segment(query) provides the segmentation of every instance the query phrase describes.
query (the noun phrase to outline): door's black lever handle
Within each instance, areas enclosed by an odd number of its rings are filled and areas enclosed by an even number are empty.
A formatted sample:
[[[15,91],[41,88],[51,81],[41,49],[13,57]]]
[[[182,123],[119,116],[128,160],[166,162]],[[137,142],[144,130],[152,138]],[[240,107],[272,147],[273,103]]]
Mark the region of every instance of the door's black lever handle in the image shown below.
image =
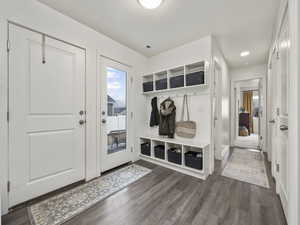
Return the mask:
[[[281,125],[280,128],[281,131],[285,131],[288,130],[288,126],[286,125]]]

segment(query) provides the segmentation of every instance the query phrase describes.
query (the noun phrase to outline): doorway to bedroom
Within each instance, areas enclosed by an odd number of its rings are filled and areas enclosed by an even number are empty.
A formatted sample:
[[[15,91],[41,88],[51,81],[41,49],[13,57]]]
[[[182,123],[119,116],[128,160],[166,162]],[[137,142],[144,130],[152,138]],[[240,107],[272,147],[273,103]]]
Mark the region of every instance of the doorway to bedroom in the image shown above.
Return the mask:
[[[234,146],[244,148],[248,148],[260,150],[261,149],[262,125],[261,121],[263,110],[263,87],[261,79],[253,79],[249,80],[244,80],[235,82],[235,125],[236,133],[234,142]]]

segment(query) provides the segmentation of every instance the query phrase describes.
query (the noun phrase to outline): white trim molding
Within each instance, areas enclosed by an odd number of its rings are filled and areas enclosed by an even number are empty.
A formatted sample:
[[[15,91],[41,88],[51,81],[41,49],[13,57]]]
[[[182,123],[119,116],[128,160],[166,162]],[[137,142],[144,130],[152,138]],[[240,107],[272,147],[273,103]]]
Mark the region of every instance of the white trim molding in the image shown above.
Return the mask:
[[[290,58],[289,73],[290,79],[289,86],[289,117],[289,138],[288,165],[289,165],[288,172],[288,216],[287,220],[289,225],[300,225],[300,156],[300,151],[299,153],[300,145],[300,94],[300,5],[299,0],[289,0],[288,3],[289,20],[291,43]]]
[[[7,96],[8,90],[8,68],[7,45],[6,47],[8,36],[8,22],[4,19],[0,18],[0,86],[0,141],[1,145],[0,152],[0,183],[1,203],[2,214],[6,214],[8,211],[8,194],[7,190],[8,176],[8,123],[7,119],[8,99],[8,94]]]

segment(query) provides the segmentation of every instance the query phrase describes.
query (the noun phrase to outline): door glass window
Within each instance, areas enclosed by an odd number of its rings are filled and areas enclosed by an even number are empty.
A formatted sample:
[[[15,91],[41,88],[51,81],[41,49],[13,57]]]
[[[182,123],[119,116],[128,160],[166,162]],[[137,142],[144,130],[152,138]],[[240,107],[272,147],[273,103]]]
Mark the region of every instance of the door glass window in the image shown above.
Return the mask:
[[[126,150],[127,140],[127,123],[126,125],[127,117],[127,73],[114,68],[107,67],[107,128],[107,134],[108,154],[112,154],[117,152]]]

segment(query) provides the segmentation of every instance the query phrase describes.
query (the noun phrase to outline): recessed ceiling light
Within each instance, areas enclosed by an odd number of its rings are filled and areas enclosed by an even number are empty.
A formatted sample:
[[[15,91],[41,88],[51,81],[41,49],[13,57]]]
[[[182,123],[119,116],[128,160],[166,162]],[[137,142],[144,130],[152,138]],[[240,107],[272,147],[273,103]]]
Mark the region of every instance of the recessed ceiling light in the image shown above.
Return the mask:
[[[154,9],[160,6],[163,0],[138,0],[138,1],[144,8],[149,9]]]
[[[244,51],[240,53],[241,58],[242,57],[245,57],[250,55],[250,52],[248,51]]]

